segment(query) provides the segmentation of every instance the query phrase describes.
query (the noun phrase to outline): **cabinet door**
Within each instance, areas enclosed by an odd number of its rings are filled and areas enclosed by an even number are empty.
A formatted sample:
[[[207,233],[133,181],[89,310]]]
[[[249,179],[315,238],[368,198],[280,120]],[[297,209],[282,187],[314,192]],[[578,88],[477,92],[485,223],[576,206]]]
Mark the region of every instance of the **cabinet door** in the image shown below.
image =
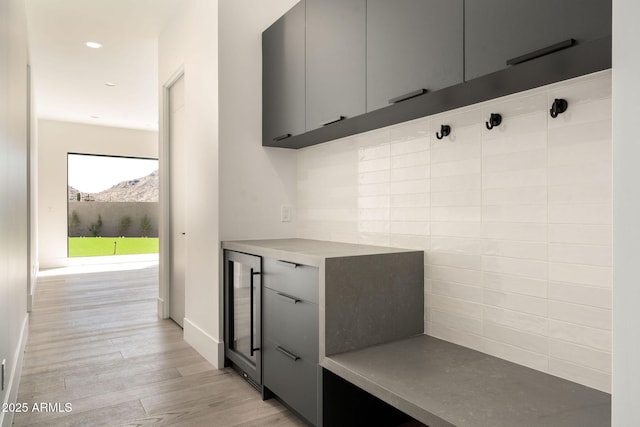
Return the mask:
[[[389,105],[391,99],[423,89],[433,91],[462,82],[464,69],[463,62],[463,0],[367,0],[367,112]]]
[[[366,0],[307,0],[306,38],[306,70],[307,82],[306,127],[308,131],[320,127],[341,117],[348,118],[365,113],[365,85]]]
[[[507,67],[506,61],[573,38],[579,43],[611,35],[611,0],[471,0],[465,2],[465,81],[500,70]]]
[[[305,4],[303,0],[290,10],[263,33],[262,38],[263,66],[263,124],[263,145],[277,145],[278,140],[305,132]]]

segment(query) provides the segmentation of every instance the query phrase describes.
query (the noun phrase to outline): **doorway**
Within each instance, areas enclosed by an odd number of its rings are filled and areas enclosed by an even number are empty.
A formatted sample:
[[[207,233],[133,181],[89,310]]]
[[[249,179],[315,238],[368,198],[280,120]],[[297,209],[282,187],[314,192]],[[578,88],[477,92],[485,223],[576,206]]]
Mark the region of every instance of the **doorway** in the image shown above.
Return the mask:
[[[170,173],[169,178],[169,228],[170,232],[169,265],[169,317],[182,327],[184,327],[185,308],[185,295],[187,248],[186,220],[187,214],[186,193],[187,189],[186,180],[187,169],[185,143],[185,117],[184,74],[181,74],[168,88],[168,115],[167,119],[168,131],[168,144]]]

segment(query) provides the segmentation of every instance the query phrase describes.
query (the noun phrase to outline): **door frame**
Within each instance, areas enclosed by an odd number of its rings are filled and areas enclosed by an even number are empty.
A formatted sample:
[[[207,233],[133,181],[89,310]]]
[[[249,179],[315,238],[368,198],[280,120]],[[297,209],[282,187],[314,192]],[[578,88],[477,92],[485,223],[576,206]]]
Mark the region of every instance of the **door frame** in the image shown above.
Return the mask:
[[[169,95],[170,87],[185,75],[184,66],[180,66],[167,80],[162,86],[161,95],[159,134],[159,200],[160,213],[159,238],[159,288],[157,306],[157,314],[160,319],[170,319],[170,311],[171,299],[170,295],[171,277],[171,228],[170,224],[171,210],[170,177],[171,176],[169,119],[170,115]]]

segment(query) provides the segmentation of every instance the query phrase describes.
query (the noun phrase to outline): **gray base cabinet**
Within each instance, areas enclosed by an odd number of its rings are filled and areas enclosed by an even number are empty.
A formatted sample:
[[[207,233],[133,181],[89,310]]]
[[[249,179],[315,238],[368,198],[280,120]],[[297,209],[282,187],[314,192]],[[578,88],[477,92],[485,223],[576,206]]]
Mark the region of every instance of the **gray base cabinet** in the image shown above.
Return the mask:
[[[366,0],[306,0],[306,72],[307,77],[306,126],[308,131],[348,118],[365,113],[365,86]]]
[[[611,21],[612,17],[611,0],[474,0],[465,2],[465,80],[470,80],[508,67],[507,61],[557,44],[573,38],[579,44],[611,35]]]
[[[262,340],[261,347],[263,396],[267,398],[275,396],[308,423],[315,426],[335,426],[323,420],[323,361],[332,355],[360,349],[424,333],[424,255],[422,251],[301,239],[275,239],[270,240],[236,241],[223,242],[224,249],[262,257],[262,268],[260,276],[262,287]],[[369,410],[363,407],[355,410]]]
[[[367,0],[367,66],[366,70],[367,88],[367,112],[390,105],[390,100],[425,89],[431,92],[463,82],[463,60],[463,0]]]
[[[318,268],[267,258],[264,260],[263,317],[263,381],[265,387],[313,425],[318,425],[318,392],[319,332],[318,323],[319,315],[317,302],[318,298]]]

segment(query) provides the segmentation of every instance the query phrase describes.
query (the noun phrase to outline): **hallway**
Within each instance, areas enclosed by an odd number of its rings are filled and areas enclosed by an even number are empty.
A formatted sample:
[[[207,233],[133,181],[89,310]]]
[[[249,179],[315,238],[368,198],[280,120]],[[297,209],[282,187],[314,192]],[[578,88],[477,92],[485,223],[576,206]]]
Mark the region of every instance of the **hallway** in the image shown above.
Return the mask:
[[[176,425],[189,426],[295,426],[303,425],[274,399],[262,402],[259,395],[231,369],[216,370],[182,339],[182,330],[170,320],[159,320],[156,315],[156,298],[158,290],[158,265],[133,270],[54,275],[39,278],[30,320],[30,329],[17,402],[28,405],[29,413],[15,413],[14,426]],[[33,404],[51,404],[46,412],[32,412]]]

